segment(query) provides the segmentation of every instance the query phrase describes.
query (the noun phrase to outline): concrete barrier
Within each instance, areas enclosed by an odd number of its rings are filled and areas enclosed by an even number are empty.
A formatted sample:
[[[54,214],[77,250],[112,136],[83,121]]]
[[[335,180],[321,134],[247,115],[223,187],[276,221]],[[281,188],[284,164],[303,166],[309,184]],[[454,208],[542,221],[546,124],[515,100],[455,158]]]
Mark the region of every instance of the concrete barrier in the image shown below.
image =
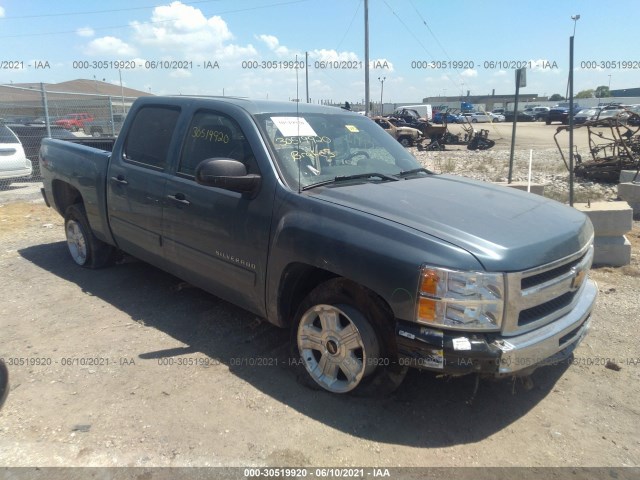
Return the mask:
[[[633,217],[637,218],[640,217],[640,183],[634,183],[629,182],[618,184],[618,196],[627,203],[629,204],[633,211]]]
[[[615,202],[574,203],[574,208],[586,214],[593,223],[595,235],[594,242],[595,255],[594,260],[594,265],[601,266],[621,266],[628,265],[631,260],[631,244],[625,236],[633,227],[633,210],[626,202],[619,201]]]

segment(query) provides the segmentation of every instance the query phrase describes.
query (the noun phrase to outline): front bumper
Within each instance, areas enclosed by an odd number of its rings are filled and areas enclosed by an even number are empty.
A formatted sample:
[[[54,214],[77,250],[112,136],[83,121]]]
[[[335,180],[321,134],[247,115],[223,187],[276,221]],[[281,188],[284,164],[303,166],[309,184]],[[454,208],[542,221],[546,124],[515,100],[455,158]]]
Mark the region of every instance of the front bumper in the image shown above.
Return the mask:
[[[526,375],[539,367],[560,362],[569,357],[585,336],[590,326],[590,318],[597,294],[597,286],[595,282],[588,279],[577,303],[569,313],[555,321],[534,330],[518,336],[502,337],[499,333],[491,334],[456,332],[435,329],[411,322],[398,321],[396,328],[396,339],[400,365],[441,372],[445,374],[460,375],[471,373],[479,373],[498,377],[514,375]]]

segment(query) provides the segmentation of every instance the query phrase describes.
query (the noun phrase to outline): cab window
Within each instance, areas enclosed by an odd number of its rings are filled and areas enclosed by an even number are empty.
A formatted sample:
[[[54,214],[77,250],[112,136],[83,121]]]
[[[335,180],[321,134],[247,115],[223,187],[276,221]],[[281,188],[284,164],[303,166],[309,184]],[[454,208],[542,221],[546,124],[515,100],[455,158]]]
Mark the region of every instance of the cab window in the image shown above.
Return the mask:
[[[163,106],[149,106],[140,108],[137,113],[127,136],[124,147],[125,161],[137,163],[163,170],[167,166],[168,150],[180,113],[178,108]]]
[[[221,113],[208,111],[200,111],[195,114],[190,124],[184,144],[178,168],[178,174],[186,176],[194,176],[196,168],[203,160],[215,158],[224,158],[237,160],[245,164],[248,173],[258,173],[254,155],[248,142],[243,132],[235,120]]]

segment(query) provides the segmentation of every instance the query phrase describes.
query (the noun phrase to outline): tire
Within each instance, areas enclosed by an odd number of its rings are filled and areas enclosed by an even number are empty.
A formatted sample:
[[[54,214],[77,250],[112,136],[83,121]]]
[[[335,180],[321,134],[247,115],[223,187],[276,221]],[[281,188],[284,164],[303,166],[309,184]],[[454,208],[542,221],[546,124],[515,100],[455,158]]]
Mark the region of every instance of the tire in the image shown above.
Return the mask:
[[[91,229],[88,222],[83,204],[80,203],[69,206],[65,213],[65,233],[69,252],[74,262],[81,267],[94,269],[101,268],[110,264],[114,257],[114,248],[96,238]]]
[[[389,348],[382,339],[396,334],[387,317],[378,305],[379,300],[351,282],[341,279],[334,279],[318,286],[304,299],[298,310],[292,331],[292,349],[304,367],[307,383],[332,393],[339,394],[352,392],[368,396],[388,394],[399,386],[406,374],[407,368],[399,368],[394,360],[388,356]]]
[[[10,387],[9,384],[9,373],[6,365],[2,359],[0,359],[0,409],[1,409],[8,395]]]
[[[546,125],[550,125],[551,124],[551,120],[547,120],[545,121]]]
[[[410,147],[412,143],[411,139],[408,137],[402,137],[398,139],[398,142],[404,147]]]
[[[474,118],[473,120],[472,118],[472,123],[477,123],[478,121],[478,120]]]

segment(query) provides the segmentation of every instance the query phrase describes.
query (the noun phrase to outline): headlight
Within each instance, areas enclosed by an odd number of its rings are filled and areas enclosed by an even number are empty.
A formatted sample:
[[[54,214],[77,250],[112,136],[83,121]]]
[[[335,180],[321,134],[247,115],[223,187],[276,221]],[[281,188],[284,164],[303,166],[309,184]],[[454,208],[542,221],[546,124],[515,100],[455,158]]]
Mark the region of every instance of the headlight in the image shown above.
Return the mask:
[[[495,331],[500,330],[503,314],[505,297],[504,274],[497,273],[457,271],[426,266],[422,266],[420,274],[420,279],[416,312],[416,320],[420,323],[449,329]]]

